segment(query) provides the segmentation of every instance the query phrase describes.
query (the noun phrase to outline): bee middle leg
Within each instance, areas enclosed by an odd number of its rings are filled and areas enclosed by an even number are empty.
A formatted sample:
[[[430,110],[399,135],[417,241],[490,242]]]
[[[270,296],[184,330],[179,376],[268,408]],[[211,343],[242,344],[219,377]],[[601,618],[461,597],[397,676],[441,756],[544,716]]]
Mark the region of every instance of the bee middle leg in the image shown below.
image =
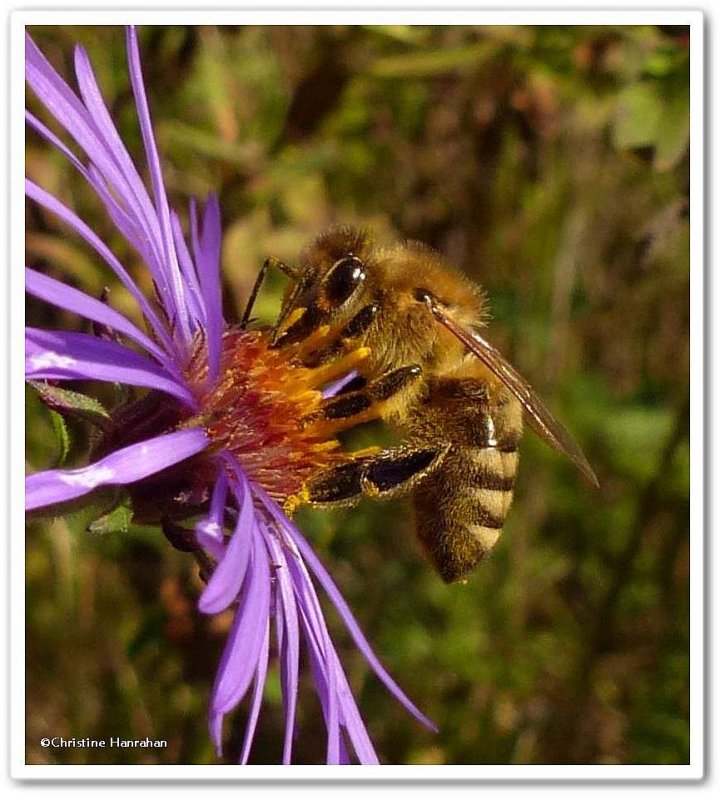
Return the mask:
[[[340,426],[346,427],[379,417],[382,405],[395,399],[395,397],[421,379],[422,369],[417,365],[411,365],[390,370],[379,377],[366,383],[362,388],[330,397],[323,402],[318,410],[301,421],[303,426],[324,421],[329,422],[332,430]]]

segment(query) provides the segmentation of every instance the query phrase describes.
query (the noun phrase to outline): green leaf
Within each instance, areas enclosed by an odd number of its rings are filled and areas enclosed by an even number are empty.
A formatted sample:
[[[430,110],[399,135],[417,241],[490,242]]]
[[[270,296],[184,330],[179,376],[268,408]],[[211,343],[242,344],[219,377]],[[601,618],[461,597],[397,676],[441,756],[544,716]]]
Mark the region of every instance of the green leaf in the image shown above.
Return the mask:
[[[378,59],[370,68],[370,73],[378,77],[393,78],[425,77],[473,67],[489,58],[495,50],[497,45],[493,42],[484,42],[475,45],[454,47],[449,49],[413,53],[400,56],[391,56]]]
[[[652,81],[640,82],[623,90],[620,95],[614,124],[613,137],[615,146],[620,149],[653,146],[655,151],[654,168],[658,171],[667,171],[677,164],[689,145],[689,91],[687,82],[671,80],[665,83]]]
[[[196,127],[172,120],[168,120],[158,126],[164,141],[171,147],[184,146],[188,153],[192,151],[206,157],[235,164],[244,170],[248,170],[263,157],[263,153],[257,145],[252,143],[222,140],[216,132],[208,132]]]
[[[657,140],[659,127],[661,123],[663,114],[663,102],[654,84],[640,82],[623,90],[620,94],[613,130],[614,145],[619,149],[626,149],[651,145]]]
[[[679,161],[688,147],[690,138],[689,94],[686,86],[666,102],[657,135],[656,148],[656,155],[654,161],[654,168],[659,171],[666,171],[674,167]]]
[[[88,526],[88,531],[95,534],[108,534],[127,533],[132,520],[133,512],[129,506],[123,504],[118,506],[110,512],[97,519]]]
[[[415,45],[423,42],[427,33],[421,26],[403,25],[364,25],[360,27],[372,34],[406,45]]]

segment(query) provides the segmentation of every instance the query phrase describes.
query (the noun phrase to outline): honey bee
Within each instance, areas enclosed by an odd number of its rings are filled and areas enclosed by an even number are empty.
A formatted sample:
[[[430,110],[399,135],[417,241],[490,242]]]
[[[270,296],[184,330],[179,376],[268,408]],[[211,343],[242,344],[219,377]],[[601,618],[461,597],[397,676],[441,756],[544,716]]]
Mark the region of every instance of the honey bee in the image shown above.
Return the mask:
[[[366,451],[349,463],[322,471],[307,482],[291,507],[301,502],[319,505],[351,504],[362,496],[387,497],[404,492],[412,493],[417,536],[445,583],[461,581],[495,546],[512,502],[524,422],[545,441],[569,459],[593,486],[599,482],[581,449],[523,378],[481,334],[487,317],[485,298],[478,287],[446,263],[441,255],[420,243],[407,241],[389,247],[375,248],[363,230],[336,227],[321,234],[302,252],[297,267],[268,259],[255,287],[254,297],[267,267],[273,264],[291,277],[271,339],[275,348],[297,344],[323,329],[322,344],[307,356],[308,367],[324,363],[362,346],[370,351],[355,380],[325,401],[320,412],[330,420],[344,418],[356,421],[378,416],[402,434],[404,444],[372,454]],[[243,318],[248,320],[253,296]]]

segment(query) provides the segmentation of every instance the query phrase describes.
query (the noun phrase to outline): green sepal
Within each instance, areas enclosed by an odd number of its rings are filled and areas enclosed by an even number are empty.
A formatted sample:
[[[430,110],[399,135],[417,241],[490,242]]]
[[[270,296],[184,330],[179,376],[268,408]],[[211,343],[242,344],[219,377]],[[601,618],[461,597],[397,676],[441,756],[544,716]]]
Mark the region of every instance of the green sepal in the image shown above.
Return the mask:
[[[40,381],[27,381],[36,390],[42,402],[54,412],[71,415],[86,420],[99,427],[105,429],[108,425],[110,418],[108,412],[100,402],[93,398],[78,392],[66,389]]]
[[[69,452],[70,446],[70,437],[64,419],[61,414],[51,408],[50,415],[52,426],[57,439],[59,451],[57,462],[57,466],[60,467],[64,464]]]

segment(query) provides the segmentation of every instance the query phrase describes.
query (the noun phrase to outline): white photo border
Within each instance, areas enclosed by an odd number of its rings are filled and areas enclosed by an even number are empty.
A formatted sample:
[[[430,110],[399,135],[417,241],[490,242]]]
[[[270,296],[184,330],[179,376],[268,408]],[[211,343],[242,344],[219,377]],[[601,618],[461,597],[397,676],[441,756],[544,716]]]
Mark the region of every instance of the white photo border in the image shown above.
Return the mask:
[[[690,25],[691,59],[690,92],[691,126],[690,173],[691,181],[690,322],[691,374],[691,471],[690,706],[691,762],[686,765],[540,765],[292,766],[164,765],[25,765],[24,554],[24,495],[23,476],[18,468],[9,470],[10,548],[10,776],[23,781],[108,780],[182,781],[272,781],[276,782],[361,780],[446,782],[453,781],[694,781],[704,776],[704,485],[704,326],[700,310],[704,309],[704,19],[702,11],[563,10],[559,11],[529,10],[486,11],[463,6],[455,9],[425,9],[401,3],[399,9],[359,8],[344,10],[320,2],[317,9],[240,8],[224,10],[154,10],[122,9],[103,11],[89,9],[17,10],[10,15],[9,175],[10,245],[9,277],[10,350],[10,465],[24,463],[23,329],[24,325],[24,286],[21,265],[24,261],[24,30],[26,25],[127,25],[198,25],[221,24],[280,25],[364,24],[491,25],[511,24],[622,25],[658,24]]]

